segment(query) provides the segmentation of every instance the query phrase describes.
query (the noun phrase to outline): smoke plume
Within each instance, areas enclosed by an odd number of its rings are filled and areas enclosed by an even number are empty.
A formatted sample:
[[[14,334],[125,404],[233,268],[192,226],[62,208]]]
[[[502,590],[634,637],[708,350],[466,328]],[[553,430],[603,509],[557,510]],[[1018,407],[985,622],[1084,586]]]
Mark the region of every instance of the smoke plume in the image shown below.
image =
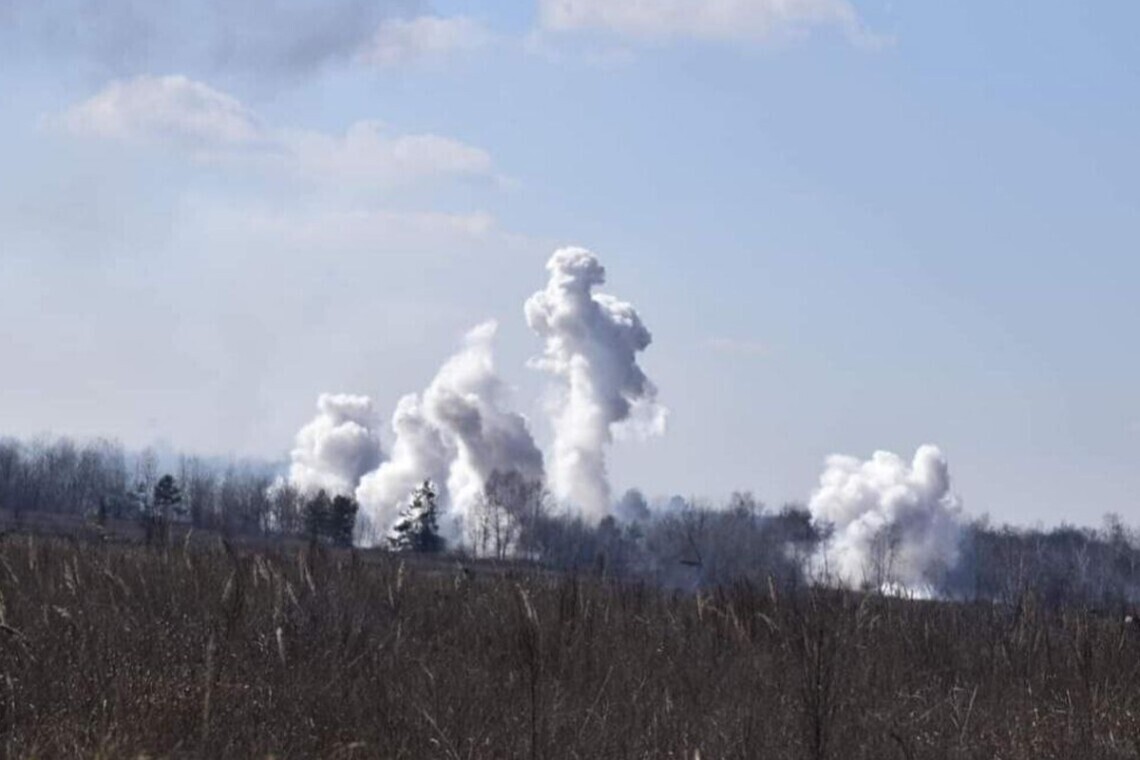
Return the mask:
[[[288,479],[289,483],[303,493],[310,493],[322,489],[331,494],[351,494],[364,474],[375,468],[382,459],[381,443],[377,434],[378,418],[369,397],[343,394],[321,394],[317,401],[318,415],[297,432]]]
[[[825,571],[835,580],[852,587],[867,585],[894,592],[927,595],[943,573],[957,564],[962,515],[959,500],[951,493],[948,464],[937,446],[920,446],[910,464],[894,453],[878,451],[866,462],[850,456],[829,456],[820,484],[810,500],[809,509],[816,525],[833,531],[814,562],[816,572]]]
[[[375,526],[385,529],[392,524],[414,488],[427,479],[437,484],[444,482],[454,452],[444,439],[440,430],[427,419],[419,394],[408,394],[398,401],[391,424],[395,438],[390,459],[362,478],[355,494],[363,512]]]
[[[545,353],[531,364],[554,375],[562,382],[551,408],[554,432],[551,477],[555,495],[597,520],[610,511],[610,493],[605,460],[606,447],[622,428],[646,434],[662,431],[666,412],[656,401],[656,389],[639,366],[635,357],[651,344],[651,336],[632,305],[605,294],[595,293],[593,289],[605,283],[605,269],[593,253],[577,247],[557,249],[546,266],[551,276],[545,289],[532,295],[524,305],[528,325],[545,340]]]
[[[428,478],[436,484],[440,504],[450,511],[445,527],[453,530],[460,526],[479,496],[488,477],[495,471],[515,471],[528,480],[542,480],[544,460],[530,433],[524,417],[504,410],[506,390],[494,366],[492,346],[498,325],[489,320],[467,333],[462,350],[446,362],[422,394],[411,394],[400,400],[392,421],[395,438],[391,458],[363,478],[355,495],[375,525],[390,525],[414,488]]]

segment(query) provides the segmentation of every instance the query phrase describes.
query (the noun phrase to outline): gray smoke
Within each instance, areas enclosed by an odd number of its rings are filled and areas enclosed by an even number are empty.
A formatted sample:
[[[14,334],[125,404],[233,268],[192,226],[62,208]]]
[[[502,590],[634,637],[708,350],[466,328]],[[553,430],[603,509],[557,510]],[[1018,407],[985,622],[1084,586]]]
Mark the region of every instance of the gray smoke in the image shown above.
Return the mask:
[[[528,325],[545,340],[545,353],[531,364],[553,375],[561,382],[550,405],[554,437],[550,479],[556,496],[596,520],[609,513],[611,498],[604,454],[615,433],[624,430],[644,434],[662,432],[667,411],[656,402],[656,389],[637,363],[637,355],[651,344],[651,336],[632,305],[593,290],[605,282],[605,269],[593,253],[577,247],[557,249],[546,266],[551,276],[545,289],[532,295],[524,305]]]
[[[957,563],[962,526],[960,500],[951,492],[948,465],[941,451],[933,445],[920,446],[910,464],[894,453],[878,451],[867,461],[839,455],[829,457],[819,485],[808,505],[815,524],[834,531],[812,563],[817,574],[828,573],[829,579],[851,587],[871,585],[889,592],[928,596],[941,575]]]
[[[455,536],[462,530],[462,523],[480,495],[492,471],[517,472],[529,481],[543,479],[543,458],[532,437],[524,417],[505,410],[506,390],[494,367],[492,345],[498,325],[490,320],[467,333],[462,350],[446,362],[422,394],[411,394],[400,400],[392,423],[395,436],[391,458],[363,478],[355,494],[363,509],[375,525],[390,525],[414,488],[430,479],[438,490],[438,501],[450,515],[444,526]]]
[[[379,421],[370,399],[365,396],[341,394],[321,394],[317,401],[318,415],[297,433],[291,459],[288,482],[301,493],[311,493],[321,489],[331,494],[352,494],[363,475],[378,466],[383,457],[377,430]]]

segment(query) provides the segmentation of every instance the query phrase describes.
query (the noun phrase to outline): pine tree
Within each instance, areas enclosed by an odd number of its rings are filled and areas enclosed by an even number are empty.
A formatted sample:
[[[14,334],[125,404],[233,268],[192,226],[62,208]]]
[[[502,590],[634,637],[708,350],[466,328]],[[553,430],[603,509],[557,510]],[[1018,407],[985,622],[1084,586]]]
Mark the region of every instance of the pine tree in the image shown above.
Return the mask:
[[[352,547],[353,532],[359,507],[355,499],[342,495],[338,495],[332,500],[327,527],[328,535],[334,545],[346,547]]]
[[[161,544],[169,543],[169,532],[172,511],[177,510],[182,501],[181,492],[173,476],[167,474],[157,480],[149,493],[146,486],[147,480],[141,478],[136,488],[135,499],[138,506],[140,522],[145,532],[145,540],[148,545],[156,541]]]
[[[152,504],[155,515],[168,522],[172,513],[181,515],[182,496],[180,488],[172,475],[167,474],[160,478],[154,488]]]
[[[315,541],[328,534],[328,525],[332,510],[332,505],[327,493],[322,489],[313,497],[306,502],[304,509],[304,521],[306,536]]]
[[[430,482],[425,480],[423,484],[413,491],[410,504],[401,512],[388,537],[390,547],[395,551],[412,551],[422,553],[433,553],[443,551],[445,543],[438,530],[438,510],[435,493]]]

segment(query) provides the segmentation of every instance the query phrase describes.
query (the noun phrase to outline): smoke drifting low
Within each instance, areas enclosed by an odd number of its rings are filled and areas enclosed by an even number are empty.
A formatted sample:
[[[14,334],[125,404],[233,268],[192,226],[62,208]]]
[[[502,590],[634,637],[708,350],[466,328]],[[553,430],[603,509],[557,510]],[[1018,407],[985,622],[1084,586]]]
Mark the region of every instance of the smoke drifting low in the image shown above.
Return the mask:
[[[829,456],[820,484],[810,500],[809,510],[816,525],[834,530],[813,562],[817,573],[826,571],[835,581],[854,587],[869,585],[891,591],[921,595],[936,584],[940,575],[957,563],[962,525],[960,501],[951,493],[948,465],[941,451],[933,445],[920,446],[910,464],[894,453],[878,451],[866,462],[850,456]]]
[[[363,475],[378,466],[382,459],[381,445],[377,432],[379,419],[369,397],[343,394],[322,394],[317,401],[318,415],[297,432],[288,479],[290,484],[303,493],[310,493],[322,489],[332,494],[352,494]]]
[[[493,471],[517,472],[529,481],[543,479],[543,457],[532,437],[524,417],[504,409],[505,388],[495,369],[492,347],[497,325],[491,320],[468,332],[462,350],[447,361],[422,394],[409,394],[400,400],[391,423],[395,438],[391,458],[362,479],[355,495],[374,525],[390,526],[414,487],[428,479],[436,484],[441,505],[447,507],[453,520],[447,521],[449,526],[464,519],[480,495],[487,479]]]
[[[545,340],[545,352],[531,365],[552,374],[560,383],[550,404],[554,434],[550,482],[558,498],[580,509],[585,516],[597,520],[609,513],[612,506],[604,455],[620,425],[639,434],[662,433],[667,412],[656,400],[656,389],[635,360],[651,343],[651,335],[632,305],[593,290],[605,282],[605,270],[593,252],[573,247],[557,250],[546,265],[550,275],[546,288],[534,294],[524,305],[528,325]]]

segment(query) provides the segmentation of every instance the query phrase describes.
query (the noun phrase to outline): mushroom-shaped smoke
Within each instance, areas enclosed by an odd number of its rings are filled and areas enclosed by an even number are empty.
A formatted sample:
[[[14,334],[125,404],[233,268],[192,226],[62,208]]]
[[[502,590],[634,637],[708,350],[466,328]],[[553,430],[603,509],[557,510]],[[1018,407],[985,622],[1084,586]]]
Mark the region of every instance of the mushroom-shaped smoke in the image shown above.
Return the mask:
[[[656,402],[656,388],[637,363],[637,355],[651,344],[651,336],[632,305],[593,290],[605,282],[605,269],[594,254],[582,248],[570,247],[557,250],[546,265],[551,276],[545,289],[534,294],[525,304],[525,315],[530,328],[546,340],[543,356],[532,361],[532,366],[547,371],[562,381],[550,406],[554,433],[551,477],[553,490],[560,499],[581,509],[586,516],[597,520],[610,512],[611,496],[605,461],[606,448],[619,428],[647,434],[663,431],[667,411]]]

